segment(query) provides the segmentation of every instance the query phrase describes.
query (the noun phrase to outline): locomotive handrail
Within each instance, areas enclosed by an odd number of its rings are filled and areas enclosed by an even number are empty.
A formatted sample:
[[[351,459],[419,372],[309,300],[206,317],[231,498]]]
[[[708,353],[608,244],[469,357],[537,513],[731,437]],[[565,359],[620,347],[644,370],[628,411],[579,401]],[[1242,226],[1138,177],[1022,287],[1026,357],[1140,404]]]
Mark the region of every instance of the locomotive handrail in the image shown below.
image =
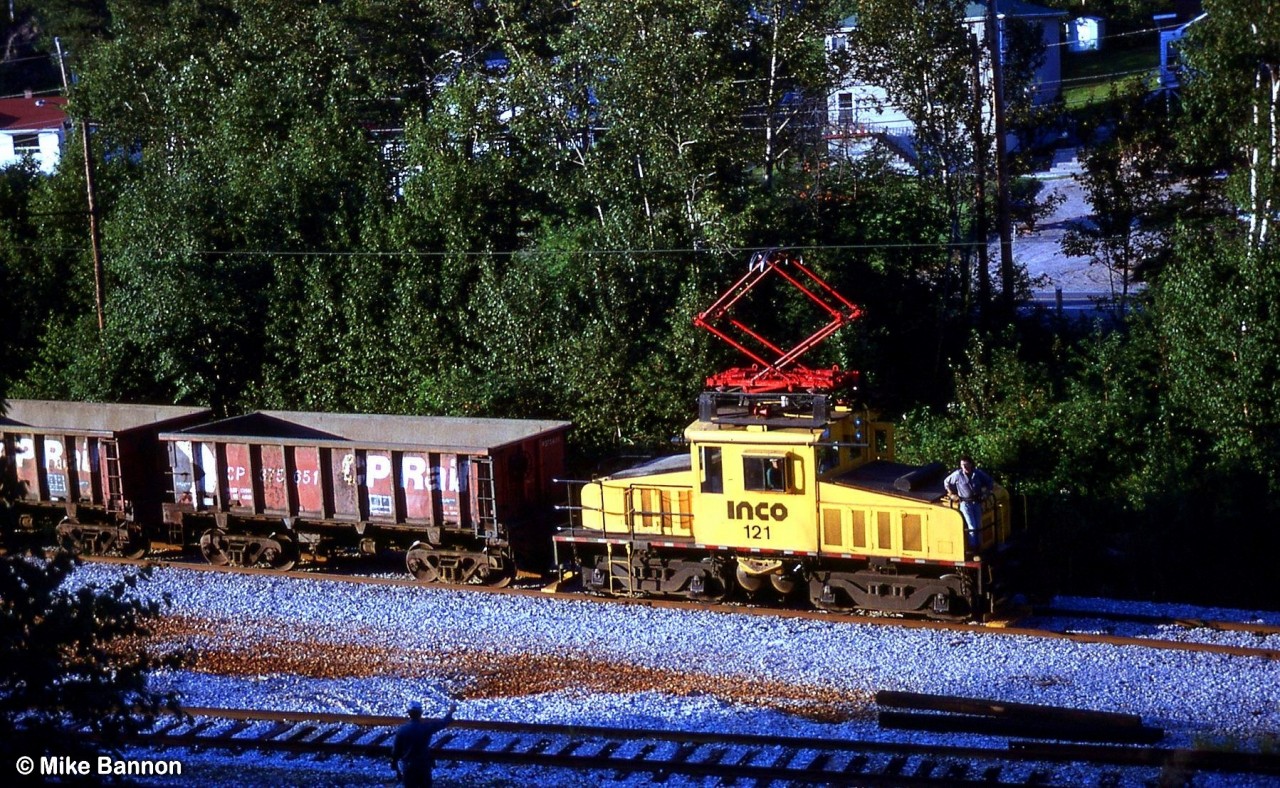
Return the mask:
[[[989,534],[999,537],[999,525],[996,512],[1002,505],[992,490],[981,499],[982,509],[982,524],[978,531],[981,538],[981,543],[985,543]],[[944,494],[940,499],[952,510],[958,512],[960,500],[952,500],[950,495]]]
[[[599,512],[603,515],[608,515],[603,507],[592,507],[581,504],[581,493],[579,493],[579,504],[575,505],[571,503],[563,504],[553,504],[553,510],[571,512],[567,528],[571,533],[578,530],[586,530],[581,521],[581,513],[576,517],[571,513],[588,511]],[[564,484],[568,486],[577,485],[580,489],[589,484],[598,484],[600,480],[586,480],[557,478],[553,477],[552,482],[558,484]]]
[[[659,518],[658,531],[671,536],[675,529],[664,527],[662,520],[669,519],[674,522],[678,519],[683,528],[689,528],[693,517],[693,513],[675,510],[663,511],[665,510],[652,511],[637,509],[633,506],[634,496],[637,491],[652,490],[660,492],[664,490],[687,490],[692,492],[692,486],[688,485],[640,483],[632,483],[625,487],[626,512],[624,516],[628,526],[628,534],[633,537],[636,533],[636,516]]]

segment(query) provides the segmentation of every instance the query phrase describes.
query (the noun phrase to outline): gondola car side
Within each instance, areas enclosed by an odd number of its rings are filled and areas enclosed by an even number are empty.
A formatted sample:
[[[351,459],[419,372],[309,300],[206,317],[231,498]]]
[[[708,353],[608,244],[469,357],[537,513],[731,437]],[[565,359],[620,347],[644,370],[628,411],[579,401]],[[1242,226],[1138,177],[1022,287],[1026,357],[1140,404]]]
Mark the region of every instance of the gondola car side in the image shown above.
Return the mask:
[[[563,473],[568,422],[556,421],[259,411],[251,414],[162,434],[172,478],[171,497],[164,507],[164,521],[174,540],[197,541],[204,556],[213,563],[262,564],[279,568],[292,564],[303,551],[317,556],[342,551],[376,552],[387,548],[405,550],[408,570],[420,579],[460,583],[506,584],[519,569],[546,569],[555,477]]]
[[[59,543],[77,552],[141,555],[148,549],[146,526],[159,522],[165,489],[165,464],[157,438],[159,431],[189,426],[209,418],[210,410],[198,407],[49,401],[16,399],[7,401],[5,417],[0,418],[0,469],[18,492],[16,534],[7,534],[7,541],[31,536],[46,523],[56,523]]]

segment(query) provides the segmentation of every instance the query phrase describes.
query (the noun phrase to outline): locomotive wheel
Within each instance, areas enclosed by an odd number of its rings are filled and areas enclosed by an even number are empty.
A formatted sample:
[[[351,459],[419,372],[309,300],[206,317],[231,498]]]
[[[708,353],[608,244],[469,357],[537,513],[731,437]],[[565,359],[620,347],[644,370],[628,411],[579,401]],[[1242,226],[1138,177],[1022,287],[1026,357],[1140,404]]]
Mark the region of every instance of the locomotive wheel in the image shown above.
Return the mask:
[[[735,574],[736,580],[739,586],[749,593],[753,593],[757,592],[763,588],[765,584],[765,577],[762,575],[749,573],[740,563],[736,568]]]
[[[971,606],[968,599],[957,593],[940,593],[935,594],[931,599],[929,608],[925,611],[927,618],[944,621],[962,621],[970,618]],[[959,586],[963,583],[963,579],[960,575],[952,574],[942,575],[939,579],[943,581],[949,581]]]
[[[775,574],[768,575],[771,585],[778,594],[785,597],[794,593],[800,581],[793,575]]]
[[[835,612],[851,612],[855,607],[846,599],[842,593],[834,591],[828,585],[825,579],[814,575],[809,582],[809,599],[812,606],[817,609]],[[842,600],[846,604],[841,604]]]
[[[225,566],[230,562],[229,549],[229,543],[225,532],[215,527],[204,532],[199,540],[199,548],[202,555],[209,564],[216,566]]]
[[[701,562],[705,570],[700,574],[695,576],[689,588],[689,596],[700,601],[712,603],[717,603],[724,600],[729,594],[730,587],[724,566],[719,561],[708,559]]]
[[[406,552],[406,565],[408,572],[421,582],[436,582],[439,578],[439,557],[428,548],[415,544]]]

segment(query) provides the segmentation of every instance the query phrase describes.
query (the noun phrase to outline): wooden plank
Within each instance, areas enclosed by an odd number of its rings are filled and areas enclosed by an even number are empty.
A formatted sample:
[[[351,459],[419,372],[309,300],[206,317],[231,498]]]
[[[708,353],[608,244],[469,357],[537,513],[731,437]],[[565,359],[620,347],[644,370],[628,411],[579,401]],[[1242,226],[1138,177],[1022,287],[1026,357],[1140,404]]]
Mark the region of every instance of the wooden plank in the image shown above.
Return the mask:
[[[919,710],[939,711],[972,715],[1022,719],[1068,721],[1083,724],[1107,725],[1118,727],[1142,727],[1141,715],[1122,713],[1079,709],[983,699],[892,691],[878,691],[875,696],[876,703],[881,706]]]
[[[1059,739],[1070,741],[1152,743],[1160,741],[1164,735],[1163,729],[1141,726],[1108,726],[1069,721],[1037,720],[1026,718],[1007,718],[987,716],[900,712],[883,710],[878,713],[879,725],[885,728],[939,732],[963,732],[1012,737]]]

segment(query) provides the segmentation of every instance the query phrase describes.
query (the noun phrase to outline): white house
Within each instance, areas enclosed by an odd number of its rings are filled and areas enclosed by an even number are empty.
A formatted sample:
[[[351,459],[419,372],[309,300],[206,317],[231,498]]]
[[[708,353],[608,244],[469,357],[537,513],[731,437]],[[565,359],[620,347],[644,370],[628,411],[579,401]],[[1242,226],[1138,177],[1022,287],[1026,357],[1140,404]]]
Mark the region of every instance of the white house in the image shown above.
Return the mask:
[[[877,142],[884,144],[908,161],[913,161],[913,124],[900,108],[891,101],[885,89],[879,86],[860,83],[849,83],[836,87],[828,97],[827,137],[832,155],[858,156]],[[1002,54],[1007,51],[1005,20],[1016,19],[1029,22],[1039,34],[1044,45],[1044,61],[1034,76],[1034,101],[1038,106],[1055,100],[1061,92],[1062,19],[1067,16],[1066,12],[1041,7],[1015,0],[996,0],[997,34]],[[987,7],[985,2],[970,2],[966,7],[964,22],[980,42],[985,40]],[[850,34],[858,23],[855,15],[842,21],[836,31],[827,36],[827,49],[833,51],[847,48]],[[989,70],[982,79],[990,79]]]
[[[1188,14],[1188,8],[1180,8],[1175,12],[1154,15],[1153,19],[1159,32],[1159,49],[1160,59],[1159,74],[1160,90],[1176,90],[1180,84],[1180,69],[1181,61],[1178,43],[1186,34],[1189,28],[1209,15],[1199,11],[1199,3],[1195,3],[1191,10],[1195,15]]]
[[[1066,24],[1066,46],[1069,52],[1078,53],[1096,51],[1100,49],[1101,42],[1105,36],[1105,22],[1101,17],[1087,16],[1082,16],[1069,20]]]
[[[66,99],[62,97],[27,97],[0,99],[0,168],[12,166],[30,157],[41,172],[52,173],[60,158],[69,126],[69,118],[65,110]]]

